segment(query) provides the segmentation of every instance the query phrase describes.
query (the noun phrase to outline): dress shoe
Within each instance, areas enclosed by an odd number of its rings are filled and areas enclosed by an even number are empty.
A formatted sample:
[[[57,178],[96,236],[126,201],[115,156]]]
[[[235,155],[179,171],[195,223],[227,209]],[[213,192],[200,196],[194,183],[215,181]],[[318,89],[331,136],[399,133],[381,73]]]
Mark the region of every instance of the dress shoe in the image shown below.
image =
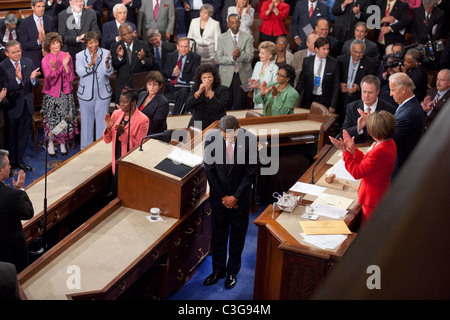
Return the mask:
[[[211,274],[205,279],[203,284],[206,286],[209,286],[217,283],[219,279],[225,278],[226,275],[223,273],[216,273],[214,272]]]
[[[61,152],[62,157],[63,156],[67,156],[68,154],[68,152]]]
[[[54,153],[48,153],[48,155],[52,158],[56,158],[57,156],[56,152]]]
[[[31,172],[33,169],[33,168],[27,165],[22,163],[23,164],[18,164],[18,168],[27,172]]]
[[[228,274],[225,281],[225,288],[230,289],[232,289],[237,283],[237,276],[233,274]]]

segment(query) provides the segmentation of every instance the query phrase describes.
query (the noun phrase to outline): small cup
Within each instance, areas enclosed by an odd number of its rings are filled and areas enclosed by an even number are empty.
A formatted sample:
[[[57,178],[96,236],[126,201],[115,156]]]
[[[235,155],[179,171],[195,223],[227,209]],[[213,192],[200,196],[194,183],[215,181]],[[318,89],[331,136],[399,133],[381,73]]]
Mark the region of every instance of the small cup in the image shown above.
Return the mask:
[[[161,212],[159,208],[151,208],[150,210],[151,220],[158,220],[160,216],[160,212]]]
[[[306,214],[314,214],[314,208],[309,204],[307,204],[306,207]]]

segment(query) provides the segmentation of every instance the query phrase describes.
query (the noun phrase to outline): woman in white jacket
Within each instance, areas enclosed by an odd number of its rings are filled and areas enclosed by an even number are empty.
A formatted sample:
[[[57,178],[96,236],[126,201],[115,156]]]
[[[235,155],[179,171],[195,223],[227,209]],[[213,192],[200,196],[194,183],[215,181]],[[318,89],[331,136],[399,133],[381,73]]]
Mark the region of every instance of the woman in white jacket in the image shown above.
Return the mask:
[[[200,8],[200,17],[198,18],[192,19],[187,37],[195,40],[196,44],[196,53],[201,56],[201,64],[209,63],[210,64],[215,64],[215,54],[217,50],[217,43],[218,37],[221,33],[220,23],[211,17],[214,13],[214,9],[212,5],[206,4]]]

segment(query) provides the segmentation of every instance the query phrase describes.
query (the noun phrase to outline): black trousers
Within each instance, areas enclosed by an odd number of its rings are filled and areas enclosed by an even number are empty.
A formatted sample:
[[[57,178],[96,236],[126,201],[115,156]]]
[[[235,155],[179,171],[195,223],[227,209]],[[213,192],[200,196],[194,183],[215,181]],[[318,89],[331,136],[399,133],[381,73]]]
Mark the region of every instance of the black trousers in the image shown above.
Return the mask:
[[[212,229],[211,248],[213,272],[221,273],[236,274],[238,273],[241,267],[241,257],[245,243],[245,239],[248,227],[249,213],[249,208],[229,209],[226,208],[220,203],[215,204],[211,203],[212,209],[211,225]],[[229,248],[227,249],[227,245],[229,242]],[[227,258],[227,252],[228,250],[228,261]]]
[[[19,164],[23,164],[23,157],[25,153],[29,138],[30,130],[31,129],[32,117],[28,111],[28,107],[25,101],[25,104],[22,115],[18,118],[14,118],[12,119],[7,117],[5,128],[6,138],[6,147],[9,152],[9,158],[12,168]],[[6,117],[6,111],[5,114]]]
[[[247,93],[242,90],[241,86],[242,84],[239,75],[239,73],[235,73],[234,72],[232,81],[229,87],[229,93],[230,101],[228,107],[227,105],[227,110],[237,110],[248,109],[247,104]]]

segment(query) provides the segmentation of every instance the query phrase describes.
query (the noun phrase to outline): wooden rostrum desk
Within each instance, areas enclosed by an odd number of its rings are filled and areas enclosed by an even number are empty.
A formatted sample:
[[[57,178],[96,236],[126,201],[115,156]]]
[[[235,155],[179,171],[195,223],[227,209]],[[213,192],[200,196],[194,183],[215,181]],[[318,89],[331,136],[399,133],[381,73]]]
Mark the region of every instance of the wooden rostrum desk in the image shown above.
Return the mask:
[[[268,206],[254,222],[258,229],[258,236],[254,293],[254,300],[291,300],[308,299],[321,283],[330,268],[341,259],[356,236],[355,230],[362,207],[357,203],[357,191],[346,187],[343,191],[327,187],[326,193],[340,195],[354,200],[347,214],[343,219],[352,232],[342,244],[333,250],[324,250],[302,241],[301,234],[302,230],[299,221],[304,219],[300,217],[305,211],[305,205],[313,202],[316,197],[292,192],[297,195],[303,195],[302,203],[291,213],[274,211],[272,205]],[[314,180],[319,186],[319,180],[324,179],[326,171],[332,167],[340,152],[335,147],[319,162],[321,158],[331,146],[327,145],[319,151],[313,164],[300,178],[298,182],[310,183],[314,166],[318,164],[314,171]],[[333,219],[321,216],[319,220],[333,220]]]
[[[176,147],[156,140],[149,140],[143,144],[143,151],[139,151],[139,146],[118,161],[119,170],[118,197],[19,274],[22,298],[27,299],[54,300],[59,299],[115,299],[119,297],[139,279],[147,279],[146,292],[162,297],[166,297],[184,284],[194,272],[195,268],[209,252],[211,211],[207,200],[206,189],[207,182],[205,173],[202,165],[198,165],[181,178],[153,168]],[[160,207],[163,221],[151,222],[148,218],[151,207]]]

